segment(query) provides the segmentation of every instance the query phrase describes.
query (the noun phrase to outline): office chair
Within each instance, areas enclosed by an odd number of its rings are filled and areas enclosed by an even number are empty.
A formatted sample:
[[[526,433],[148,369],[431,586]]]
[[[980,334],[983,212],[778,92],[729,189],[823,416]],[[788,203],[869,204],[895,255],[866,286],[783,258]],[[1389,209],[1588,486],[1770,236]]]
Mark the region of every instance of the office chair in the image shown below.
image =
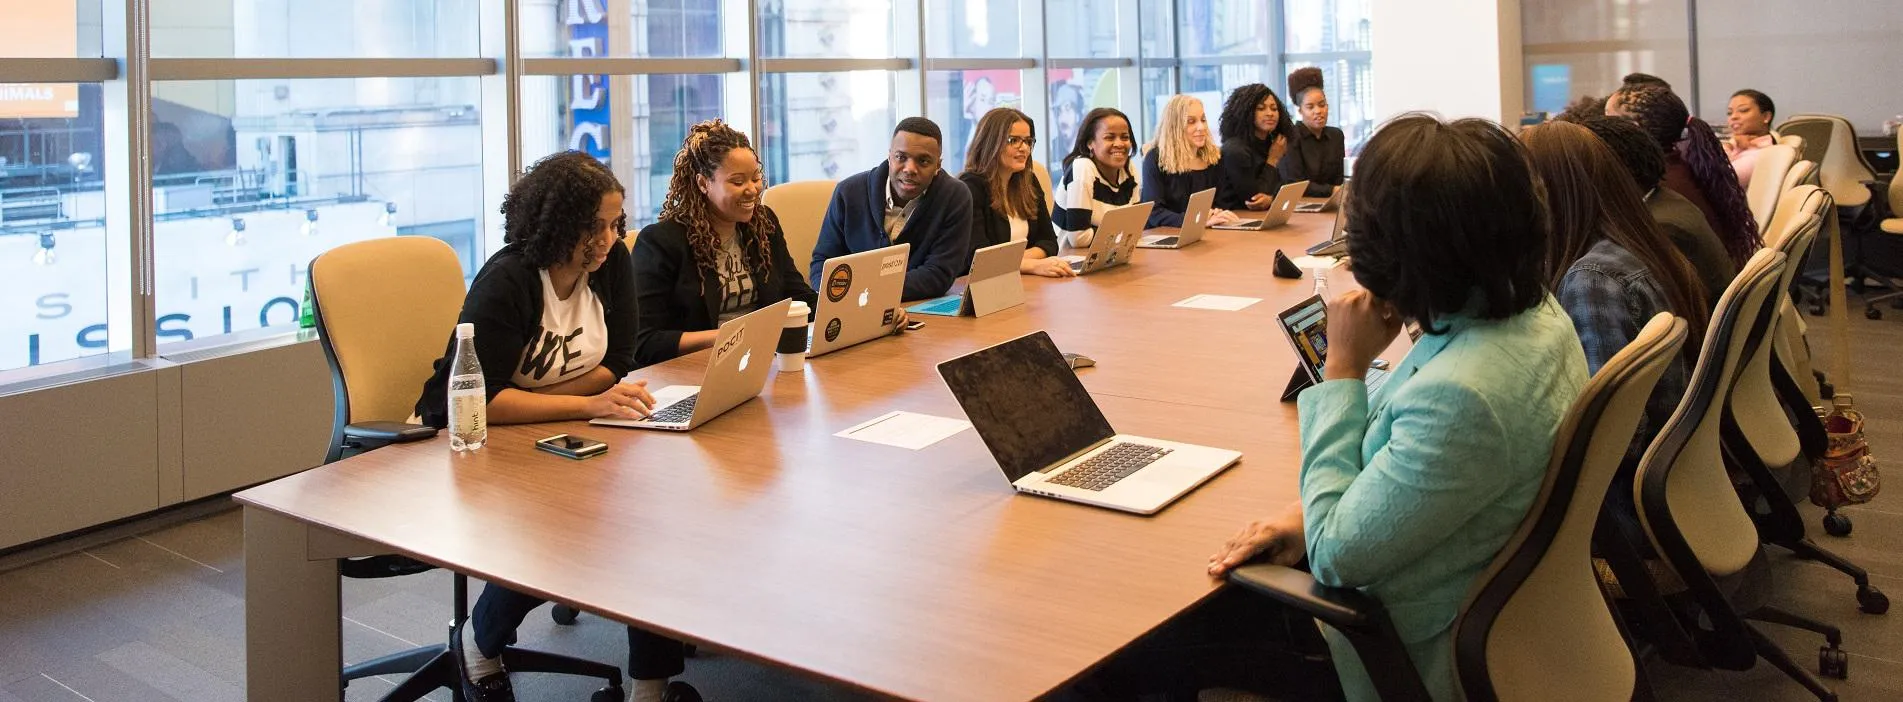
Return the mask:
[[[1031,165],[1033,174],[1042,190],[1047,210],[1054,210],[1055,204],[1052,176],[1048,169],[1043,163],[1032,160]]]
[[[1802,136],[1795,134],[1784,134],[1773,131],[1773,133],[1776,137],[1775,142],[1778,144],[1790,146],[1797,150],[1801,159],[1805,149],[1806,141]]]
[[[1787,255],[1786,288],[1789,294],[1781,299],[1777,332],[1773,338],[1773,354],[1787,377],[1794,382],[1796,395],[1789,395],[1783,387],[1777,388],[1792,413],[1813,414],[1809,408],[1825,405],[1825,385],[1814,366],[1814,361],[1808,340],[1808,323],[1797,309],[1797,273],[1806,267],[1806,258],[1813,249],[1825,217],[1831,216],[1829,194],[1814,184],[1802,184],[1787,190],[1780,199],[1777,212],[1766,231],[1774,235],[1789,228],[1792,220],[1810,217],[1818,218],[1818,227],[1802,238],[1767,241],[1767,247],[1775,248]],[[1805,436],[1807,455],[1814,456],[1816,436]],[[1800,421],[1800,432],[1808,430]]]
[[[1778,128],[1779,133],[1802,137],[1803,147],[1800,159],[1817,162],[1823,187],[1830,192],[1839,207],[1850,209],[1860,208],[1869,203],[1871,196],[1868,185],[1876,180],[1874,171],[1866,161],[1857,145],[1854,128],[1845,118],[1833,115],[1805,114],[1792,117]]]
[[[1823,700],[1835,701],[1836,695],[1751,624],[1752,620],[1791,626],[1822,634],[1827,642],[1820,650],[1820,671],[1839,679],[1848,678],[1847,658],[1841,647],[1841,633],[1836,627],[1772,607],[1745,601],[1764,589],[1752,581],[1768,575],[1756,526],[1734,491],[1723,456],[1722,419],[1729,392],[1751,353],[1755,337],[1762,337],[1771,327],[1777,300],[1773,295],[1787,260],[1782,252],[1766,249],[1754,255],[1722,297],[1711,322],[1685,397],[1641,460],[1633,487],[1642,530],[1666,569],[1673,613],[1680,628],[1694,638],[1702,667],[1747,671],[1762,657]]]
[[[326,463],[394,443],[432,437],[435,433],[402,423],[413,413],[414,402],[452,334],[464,296],[462,272],[457,255],[446,243],[430,237],[403,236],[367,240],[337,247],[315,258],[309,267],[314,321],[332,376],[335,399],[333,436]],[[382,698],[392,702],[415,701],[443,686],[460,700],[460,665],[448,647],[446,642],[419,647],[347,666],[341,673],[341,683],[376,675],[407,674],[406,678]],[[505,666],[513,672],[544,672],[602,678],[608,684],[593,696],[599,702],[622,700],[621,671],[616,666],[510,646],[503,654]],[[395,577],[424,571],[435,567],[403,556],[379,556],[341,561],[340,572],[350,578]],[[467,578],[459,573],[453,576],[453,620],[450,631],[467,617]]]
[[[1760,232],[1766,231],[1772,218],[1780,196],[1784,191],[1784,180],[1797,159],[1797,150],[1791,147],[1779,144],[1762,148],[1755,161],[1754,172],[1746,192],[1748,206]]]
[[[1871,235],[1876,241],[1877,245],[1870,248],[1893,252],[1903,249],[1898,243],[1898,237],[1903,237],[1903,173],[1892,177],[1886,192],[1889,216],[1879,223],[1877,233]],[[1871,314],[1877,311],[1876,305],[1881,302],[1903,297],[1903,288],[1893,288],[1892,291],[1874,296],[1866,297],[1866,316],[1877,317],[1881,313]],[[1898,130],[1898,141],[1899,153],[1903,153],[1903,130]]]
[[[779,219],[791,258],[803,276],[810,264],[814,248],[828,207],[835,190],[836,183],[828,180],[809,180],[784,183],[770,187],[762,195],[762,203],[774,211]]]
[[[1687,331],[1684,320],[1660,313],[1589,381],[1561,424],[1541,490],[1519,528],[1476,582],[1454,623],[1456,680],[1466,700],[1609,700],[1650,699],[1651,693],[1618,621],[1600,591],[1590,558],[1592,537],[1604,497],[1637,428],[1648,397],[1685,342]],[[1260,563],[1235,569],[1229,581],[1311,616],[1343,633],[1352,643],[1383,700],[1428,700],[1422,679],[1378,601],[1356,589],[1323,587],[1304,571]]]
[[[1810,161],[1800,160],[1795,162],[1786,174],[1782,187],[1786,192],[1800,185],[1819,185],[1816,164]]]

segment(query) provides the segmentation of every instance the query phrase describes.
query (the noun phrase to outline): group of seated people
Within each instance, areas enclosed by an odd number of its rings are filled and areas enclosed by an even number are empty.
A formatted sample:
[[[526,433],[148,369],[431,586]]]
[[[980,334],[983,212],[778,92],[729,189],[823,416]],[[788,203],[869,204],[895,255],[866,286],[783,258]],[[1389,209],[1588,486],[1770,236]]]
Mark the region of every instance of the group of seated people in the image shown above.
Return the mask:
[[[1306,564],[1324,585],[1362,588],[1382,600],[1436,699],[1453,699],[1451,628],[1464,594],[1523,519],[1540,488],[1558,426],[1588,379],[1659,311],[1684,317],[1697,335],[1742,262],[1762,244],[1719,144],[1666,85],[1630,80],[1598,108],[1513,134],[1491,121],[1407,115],[1388,122],[1364,145],[1345,207],[1349,266],[1360,288],[1331,300],[1325,381],[1300,394],[1300,500],[1243,528],[1207,560],[1213,578],[1251,560]],[[816,303],[814,277],[829,257],[911,243],[903,296],[910,301],[942,295],[967,270],[976,247],[1024,241],[1023,274],[1069,277],[1058,245],[1085,246],[1106,209],[1142,200],[1155,202],[1152,226],[1180,225],[1190,193],[1214,186],[1222,212],[1264,208],[1284,181],[1308,180],[1311,196],[1326,196],[1343,181],[1344,136],[1331,126],[1318,71],[1291,76],[1300,125],[1266,85],[1234,90],[1219,117],[1220,148],[1213,144],[1202,104],[1187,95],[1171,98],[1138,170],[1131,121],[1113,109],[1086,114],[1050,204],[1032,172],[1034,121],[1017,109],[996,108],[979,120],[961,175],[941,171],[941,134],[930,120],[909,117],[897,125],[886,162],[838,182],[804,276],[790,255],[779,219],[762,202],[762,165],[747,136],[716,120],[693,125],[677,157],[657,222],[624,247],[623,185],[598,160],[574,151],[544,158],[523,174],[504,200],[505,242],[474,278],[459,321],[473,322],[488,395],[488,420],[497,424],[642,416],[655,400],[630,371],[710,347],[720,323],[787,298]],[[1288,679],[1265,680],[1264,652],[1285,649],[1305,632],[1268,606],[1225,591],[1080,680],[1065,694],[1100,700],[1211,686],[1286,687]],[[540,598],[490,583],[451,645],[463,662],[465,696],[474,702],[514,699],[500,654]],[[629,627],[630,700],[681,702],[700,698],[684,681],[681,642]],[[1634,463],[1683,395],[1699,345],[1695,340],[1657,386],[1621,471],[1627,517]],[[1362,376],[1408,322],[1424,332],[1381,390],[1370,394]],[[1324,631],[1341,690],[1351,699],[1375,699],[1351,646]],[[415,407],[422,422],[443,427],[452,346]]]

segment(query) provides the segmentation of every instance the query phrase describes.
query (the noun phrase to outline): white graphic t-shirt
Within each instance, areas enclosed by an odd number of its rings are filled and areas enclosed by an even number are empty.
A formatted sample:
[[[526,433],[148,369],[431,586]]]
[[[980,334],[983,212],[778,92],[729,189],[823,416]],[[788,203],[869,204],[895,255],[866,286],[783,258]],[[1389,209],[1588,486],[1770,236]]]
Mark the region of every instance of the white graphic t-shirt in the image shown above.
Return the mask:
[[[589,284],[588,273],[583,273],[568,300],[558,299],[546,270],[540,270],[543,304],[540,328],[532,335],[520,361],[512,375],[512,382],[518,387],[529,389],[551,385],[586,374],[600,364],[605,355],[608,338],[602,304]]]

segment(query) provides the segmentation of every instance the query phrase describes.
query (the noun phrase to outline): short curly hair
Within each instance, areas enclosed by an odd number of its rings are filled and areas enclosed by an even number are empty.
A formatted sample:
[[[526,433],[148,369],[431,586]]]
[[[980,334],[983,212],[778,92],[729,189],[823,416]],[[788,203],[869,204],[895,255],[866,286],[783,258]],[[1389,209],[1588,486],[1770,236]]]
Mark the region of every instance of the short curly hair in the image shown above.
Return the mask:
[[[1239,140],[1252,144],[1258,141],[1254,134],[1255,109],[1265,101],[1273,101],[1278,113],[1278,123],[1271,130],[1269,141],[1279,134],[1294,141],[1293,123],[1285,106],[1272,89],[1262,83],[1253,83],[1238,87],[1230,95],[1224,105],[1218,121],[1218,132],[1224,142]]]
[[[602,198],[612,193],[625,195],[625,190],[610,170],[594,157],[580,151],[564,151],[544,157],[527,169],[505,195],[500,211],[504,218],[504,242],[517,247],[528,262],[538,268],[547,268],[568,262],[581,241],[602,226],[596,217]],[[613,224],[619,234],[625,233],[626,215],[622,214]]]

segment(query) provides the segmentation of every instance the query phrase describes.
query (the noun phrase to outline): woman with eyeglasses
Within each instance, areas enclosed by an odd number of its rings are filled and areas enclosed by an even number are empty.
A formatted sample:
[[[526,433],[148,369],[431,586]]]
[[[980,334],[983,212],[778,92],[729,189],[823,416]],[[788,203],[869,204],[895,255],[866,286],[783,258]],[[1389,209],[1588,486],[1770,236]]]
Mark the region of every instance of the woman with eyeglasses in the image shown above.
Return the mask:
[[[1066,260],[1056,257],[1058,246],[1048,206],[1030,163],[1036,141],[1034,127],[1029,117],[1017,109],[1003,107],[991,109],[980,118],[967,152],[964,170],[959,177],[970,194],[972,211],[971,251],[1008,242],[1023,242],[1025,246],[1019,266],[1021,274],[1060,278],[1076,275]]]
[[[791,257],[777,215],[759,201],[765,183],[761,164],[746,135],[717,119],[693,125],[676,156],[669,185],[657,222],[643,229],[634,244],[633,258],[640,323],[638,362],[645,366],[711,347],[722,323],[789,298],[816,306],[817,295]]]
[[[1310,197],[1330,197],[1337,186],[1345,182],[1345,134],[1338,128],[1329,126],[1330,109],[1324,89],[1324,76],[1320,68],[1306,67],[1292,72],[1288,78],[1288,90],[1300,113],[1301,121],[1287,155],[1280,160],[1279,168],[1284,182],[1309,181],[1305,194]]]
[[[1063,161],[1064,172],[1056,188],[1055,225],[1065,236],[1070,246],[1077,248],[1090,247],[1097,227],[1108,210],[1136,202],[1140,183],[1131,159],[1135,145],[1134,134],[1129,118],[1115,108],[1095,108],[1085,115],[1073,146]]]
[[[1212,136],[1203,104],[1199,99],[1186,95],[1176,95],[1163,107],[1153,141],[1144,147],[1141,181],[1141,200],[1154,203],[1147,225],[1151,227],[1181,227],[1191,194],[1207,189],[1219,188],[1222,173],[1216,166],[1221,160],[1221,153]],[[1239,218],[1232,212],[1216,207],[1204,223],[1214,225],[1236,222]]]

